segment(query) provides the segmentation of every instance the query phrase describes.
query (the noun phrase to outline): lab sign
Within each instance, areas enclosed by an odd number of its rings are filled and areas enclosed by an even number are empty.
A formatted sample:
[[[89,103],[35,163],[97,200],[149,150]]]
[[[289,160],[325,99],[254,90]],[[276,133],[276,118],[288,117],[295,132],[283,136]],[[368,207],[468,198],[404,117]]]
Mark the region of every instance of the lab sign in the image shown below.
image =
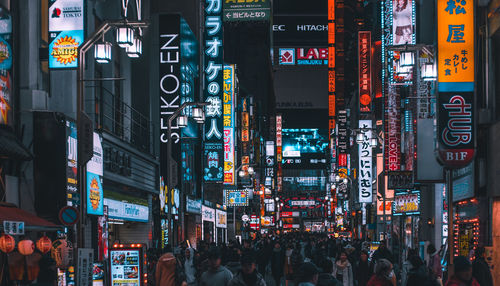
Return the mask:
[[[328,65],[328,48],[279,48],[279,65],[324,65],[324,66]]]

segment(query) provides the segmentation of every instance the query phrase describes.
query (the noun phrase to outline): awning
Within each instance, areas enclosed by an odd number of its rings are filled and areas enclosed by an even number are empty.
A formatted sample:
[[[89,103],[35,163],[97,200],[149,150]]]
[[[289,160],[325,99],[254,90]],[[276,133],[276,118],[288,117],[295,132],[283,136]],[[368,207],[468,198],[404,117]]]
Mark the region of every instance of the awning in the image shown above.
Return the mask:
[[[53,231],[62,229],[64,228],[28,212],[16,207],[15,205],[6,203],[0,203],[0,230],[4,231],[3,230],[3,221],[19,221],[24,222],[26,231]]]
[[[6,125],[0,124],[0,159],[2,158],[15,159],[25,161],[33,160],[33,156],[29,150],[22,143],[17,137],[10,126]]]

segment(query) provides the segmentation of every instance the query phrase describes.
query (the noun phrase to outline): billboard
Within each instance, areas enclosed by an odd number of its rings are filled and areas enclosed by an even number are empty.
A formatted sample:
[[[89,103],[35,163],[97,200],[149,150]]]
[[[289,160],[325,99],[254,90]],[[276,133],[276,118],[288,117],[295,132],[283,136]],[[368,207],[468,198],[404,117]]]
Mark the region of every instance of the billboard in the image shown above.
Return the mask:
[[[222,0],[205,1],[204,56],[204,101],[210,104],[205,107],[206,118],[205,123],[205,133],[204,154],[205,158],[204,167],[204,181],[209,182],[222,182],[224,174],[223,168],[224,162],[223,158],[224,154],[223,149],[223,134],[224,130],[223,125],[222,105],[223,97],[223,47]]]
[[[86,176],[87,180],[86,189],[87,190],[86,195],[87,214],[92,215],[96,215],[101,216],[104,214],[103,203],[104,199],[103,194],[102,182],[103,170],[103,151],[101,142],[101,138],[99,134],[94,132],[93,137],[93,152],[94,154],[92,158],[87,164],[87,171]]]
[[[415,193],[396,195],[394,196],[393,211],[393,215],[403,215],[419,214],[420,208],[420,193],[417,192]]]
[[[49,68],[76,68],[78,65],[78,48],[84,41],[84,0],[49,0],[48,4],[49,10],[49,34]]]
[[[283,167],[292,168],[305,167],[313,169],[325,167],[327,160],[326,160],[328,152],[328,143],[327,136],[319,129],[282,129],[282,163]]]
[[[235,102],[236,102],[234,89],[235,79],[234,81],[235,73],[235,69],[234,65],[225,65],[223,78],[224,82],[223,107],[224,142],[224,184],[235,185],[235,122]]]
[[[327,38],[328,46],[328,99],[329,135],[330,136],[332,135],[336,127],[335,119],[336,113],[336,107],[335,88],[336,84],[335,71],[335,59],[336,55],[335,44],[335,0],[328,0],[328,34]],[[335,149],[334,145],[329,147],[333,150]]]
[[[13,57],[11,44],[12,32],[12,22],[10,14],[5,8],[0,8],[1,15],[0,18],[0,124],[11,124],[13,115],[12,110],[12,82],[11,75],[12,61]]]
[[[274,15],[272,28],[274,45],[278,46],[301,45],[305,43],[312,46],[323,46],[327,42],[328,34],[328,27],[326,15],[300,15],[297,14],[293,15]]]
[[[373,203],[372,190],[372,171],[372,147],[370,143],[372,136],[372,120],[359,120],[359,128],[362,135],[363,133],[363,141],[358,145],[359,163],[359,172],[358,176],[359,192],[359,203]]]
[[[415,44],[415,0],[394,0],[386,2],[392,2],[392,37],[393,45]]]
[[[302,65],[313,66],[328,66],[328,48],[314,48],[278,48],[278,54],[279,58],[278,61],[273,61],[279,63],[279,65],[290,66]]]
[[[224,21],[258,21],[269,20],[270,16],[270,0],[255,1],[253,0],[223,0],[223,11]]]
[[[224,205],[229,206],[227,207],[238,206],[247,206],[249,201],[248,199],[249,192],[252,192],[252,190],[245,189],[241,190],[233,190],[225,189],[224,192]]]
[[[359,106],[360,112],[371,112],[372,107],[371,86],[372,88],[371,77],[371,31],[358,31],[358,45],[359,65],[358,69],[359,81]]]

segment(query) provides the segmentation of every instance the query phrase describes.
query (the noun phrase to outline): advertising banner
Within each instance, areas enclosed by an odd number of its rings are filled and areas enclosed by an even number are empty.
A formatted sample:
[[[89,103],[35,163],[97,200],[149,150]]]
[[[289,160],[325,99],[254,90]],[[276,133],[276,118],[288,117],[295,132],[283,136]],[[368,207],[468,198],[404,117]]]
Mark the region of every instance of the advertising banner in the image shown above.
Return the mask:
[[[278,54],[279,58],[277,62],[281,65],[289,65],[294,66],[298,65],[317,66],[328,66],[328,48],[278,48]]]
[[[474,162],[470,162],[472,163],[463,168],[457,169],[452,171],[453,187],[453,202],[457,202],[465,200],[474,197]]]
[[[229,207],[236,206],[248,206],[249,199],[248,197],[248,193],[253,191],[251,190],[246,190],[248,189],[240,190],[226,190],[228,189],[224,190],[224,204]]]
[[[202,221],[216,222],[215,221],[216,217],[216,213],[214,209],[207,207],[203,205],[202,206],[201,211],[202,217]]]
[[[222,182],[224,178],[224,170],[223,134],[224,130],[223,123],[222,107],[223,95],[223,45],[222,0],[214,0],[210,1],[206,0],[205,5],[204,58],[204,101],[210,104],[205,107],[206,118],[205,123],[205,132],[204,155],[205,157],[203,178],[205,182]]]
[[[277,46],[303,45],[305,43],[312,46],[324,46],[328,38],[328,26],[326,16],[320,15],[313,15],[307,16],[294,14],[296,15],[274,15],[272,28],[274,45]]]
[[[474,62],[474,1],[470,0],[464,1],[457,1],[437,0],[438,35],[438,85],[439,91],[473,91],[475,75],[474,72],[475,67]]]
[[[101,138],[99,134],[94,132],[93,145],[93,152],[94,154],[92,158],[87,164],[87,171],[86,176],[87,180],[86,189],[87,190],[86,195],[87,214],[92,215],[96,215],[101,216],[104,214],[103,205],[103,199],[104,201],[102,184],[103,168],[103,151],[101,143]]]
[[[372,120],[359,120],[359,128],[362,135],[363,133],[363,141],[358,145],[359,161],[359,173],[358,177],[359,191],[359,203],[373,203],[372,190],[372,148],[370,142],[372,135]]]
[[[386,2],[392,2],[392,35],[393,45],[415,44],[415,0],[390,0]]]
[[[180,35],[180,15],[176,14],[160,14],[159,19],[158,33],[159,41],[159,90],[160,98],[159,103],[160,133],[160,182],[161,192],[165,201],[167,199],[168,189],[174,188],[177,184],[176,170],[174,166],[167,166],[172,159],[176,162],[180,161],[181,147],[180,141],[181,133],[175,119],[172,123],[171,130],[171,138],[168,138],[168,121],[170,117],[180,106],[180,84],[181,79],[180,48],[181,44]],[[168,158],[167,150],[168,140],[172,140],[172,153],[176,158]],[[170,181],[173,186],[167,186],[167,179],[170,175],[172,179]]]
[[[328,42],[328,98],[329,134],[329,138],[335,131],[336,125],[335,120],[336,112],[335,83],[336,85],[335,72],[335,58],[336,54],[335,45],[335,0],[328,0],[328,34],[327,38]],[[332,145],[330,149],[334,150],[336,148]]]
[[[234,65],[225,65],[223,78],[224,82],[223,107],[224,142],[224,184],[229,185],[235,185],[235,123],[235,104],[236,102],[234,89],[235,79],[234,81],[235,69]]]
[[[337,166],[340,167],[347,167],[347,150],[348,146],[347,123],[347,110],[338,110],[337,121],[338,119],[337,142],[338,153]]]
[[[72,197],[78,193],[77,174],[77,132],[76,123],[72,121],[66,121],[66,126],[67,142],[66,140],[67,148],[67,165],[66,169],[67,187],[67,193],[72,194]]]
[[[223,0],[223,11],[224,21],[258,21],[269,20],[271,12],[270,9],[270,0],[254,1],[256,0]]]
[[[458,168],[468,165],[472,160],[474,156],[474,125],[473,92],[440,92],[438,100],[438,136],[439,148],[438,152],[440,160],[446,167],[453,168]]]
[[[393,208],[393,215],[400,215],[404,214],[408,215],[413,214],[418,214],[420,210],[420,193],[411,193],[413,194],[395,195],[394,199]]]
[[[12,61],[13,57],[11,44],[12,30],[12,22],[10,14],[5,8],[2,8],[2,15],[0,19],[0,124],[12,124],[12,82],[11,75]]]
[[[119,219],[129,221],[148,222],[149,216],[149,208],[146,206],[135,204],[104,198],[104,205],[108,206],[108,218]]]
[[[49,0],[48,4],[49,10],[49,34],[49,68],[76,68],[78,65],[78,48],[84,41],[84,0]]]
[[[371,112],[372,106],[371,108],[372,103],[371,90],[372,85],[371,80],[371,31],[358,31],[358,42],[359,64],[358,70],[359,80],[359,106],[360,112]]]
[[[385,171],[395,171],[400,170],[401,161],[401,131],[400,108],[400,97],[395,86],[389,86],[388,93],[385,100],[386,110],[384,114],[385,120],[385,131],[384,138],[385,142],[384,146],[385,168],[384,166]]]
[[[140,286],[141,284],[142,273],[141,256],[141,251],[137,249],[111,249],[110,252],[110,269],[111,285],[118,285],[122,286],[126,285],[133,286]]]
[[[216,209],[216,218],[215,223],[216,227],[221,228],[227,228],[227,213],[224,211],[223,211]]]

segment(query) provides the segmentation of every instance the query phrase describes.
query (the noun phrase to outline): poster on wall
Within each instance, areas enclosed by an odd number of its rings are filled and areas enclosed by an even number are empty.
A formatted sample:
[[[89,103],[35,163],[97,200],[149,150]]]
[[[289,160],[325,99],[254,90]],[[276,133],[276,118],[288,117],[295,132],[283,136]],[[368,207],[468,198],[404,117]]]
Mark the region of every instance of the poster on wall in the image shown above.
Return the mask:
[[[92,158],[87,164],[87,185],[86,183],[87,191],[87,197],[86,201],[87,207],[87,214],[92,215],[96,215],[101,216],[104,214],[103,203],[104,198],[103,195],[102,181],[103,171],[103,151],[101,142],[101,138],[99,134],[94,132],[93,147],[93,152],[94,154]]]
[[[11,77],[12,59],[13,58],[11,45],[12,29],[12,23],[10,14],[11,13],[4,8],[0,7],[0,57],[0,124],[11,124],[12,120],[12,81]]]
[[[224,170],[223,134],[224,130],[223,125],[222,105],[223,97],[223,39],[222,10],[222,0],[217,0],[209,1],[205,1],[205,31],[203,36],[204,40],[204,97],[204,101],[209,104],[205,109],[206,118],[205,122],[204,165],[204,175],[203,177],[205,182],[223,182]]]
[[[392,0],[392,14],[393,18],[392,27],[392,31],[393,45],[415,44],[415,11],[414,0]]]
[[[76,68],[78,65],[78,48],[84,41],[84,0],[49,0],[48,4],[49,10],[49,68]]]

